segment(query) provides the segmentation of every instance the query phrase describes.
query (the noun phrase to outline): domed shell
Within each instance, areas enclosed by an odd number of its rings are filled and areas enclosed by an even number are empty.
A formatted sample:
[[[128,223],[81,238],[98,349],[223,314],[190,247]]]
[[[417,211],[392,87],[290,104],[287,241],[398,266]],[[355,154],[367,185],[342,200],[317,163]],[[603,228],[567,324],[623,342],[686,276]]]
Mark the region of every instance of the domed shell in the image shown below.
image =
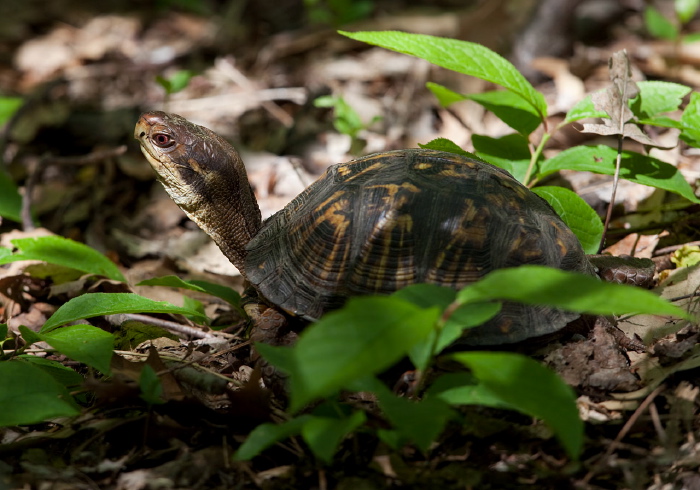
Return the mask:
[[[492,165],[449,153],[427,150],[399,150],[372,155],[329,168],[325,174],[284,208],[266,221],[258,234],[247,246],[246,273],[249,280],[266,299],[290,313],[312,320],[341,305],[350,296],[369,294],[388,294],[410,284],[431,283],[458,289],[475,281],[495,269],[528,264],[544,265],[593,275],[594,271],[576,237],[546,202],[515,180],[509,173]],[[467,331],[463,342],[474,345],[491,345],[514,342],[556,331],[579,315],[548,308],[505,303],[501,314],[484,325]]]

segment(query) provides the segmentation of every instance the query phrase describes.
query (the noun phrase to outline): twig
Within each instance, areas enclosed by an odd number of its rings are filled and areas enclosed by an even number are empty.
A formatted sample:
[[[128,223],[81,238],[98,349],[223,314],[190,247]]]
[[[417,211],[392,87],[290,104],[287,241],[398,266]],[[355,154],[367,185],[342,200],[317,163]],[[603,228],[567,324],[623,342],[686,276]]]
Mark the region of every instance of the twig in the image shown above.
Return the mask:
[[[658,394],[659,394],[667,387],[663,384],[660,384],[655,390],[651,392],[627,421],[614,440],[610,443],[606,452],[601,458],[585,476],[582,480],[583,485],[588,485],[590,481],[597,473],[612,454],[620,445],[622,439],[628,434],[632,427]]]
[[[204,331],[200,329],[184,325],[178,323],[141,314],[119,314],[120,323],[123,323],[124,319],[137,321],[148,324],[157,326],[181,336],[185,336],[199,338],[206,338],[217,337],[213,333]]]

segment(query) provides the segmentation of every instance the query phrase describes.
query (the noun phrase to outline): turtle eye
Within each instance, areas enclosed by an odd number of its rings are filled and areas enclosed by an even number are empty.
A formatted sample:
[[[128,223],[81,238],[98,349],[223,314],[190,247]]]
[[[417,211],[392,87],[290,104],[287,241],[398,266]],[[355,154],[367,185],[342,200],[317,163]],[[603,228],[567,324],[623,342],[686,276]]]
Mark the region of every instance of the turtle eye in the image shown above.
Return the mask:
[[[162,133],[157,133],[152,136],[152,140],[155,145],[162,148],[166,148],[174,145],[175,141],[170,135]]]

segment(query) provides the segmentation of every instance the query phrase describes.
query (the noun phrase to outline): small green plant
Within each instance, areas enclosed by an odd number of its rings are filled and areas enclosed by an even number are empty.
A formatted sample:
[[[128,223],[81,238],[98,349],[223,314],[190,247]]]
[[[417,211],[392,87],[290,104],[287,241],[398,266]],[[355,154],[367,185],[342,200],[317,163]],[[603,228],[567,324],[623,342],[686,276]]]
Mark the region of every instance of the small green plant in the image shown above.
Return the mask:
[[[532,186],[545,177],[560,170],[579,170],[619,176],[624,179],[676,193],[695,203],[700,202],[685,179],[674,166],[649,156],[604,145],[572,147],[549,159],[544,158],[543,150],[554,134],[566,125],[588,118],[602,118],[602,125],[584,124],[584,131],[617,136],[620,142],[625,136],[636,139],[646,145],[656,145],[636,126],[640,124],[680,129],[680,139],[693,146],[700,146],[700,94],[693,93],[679,120],[673,119],[665,115],[679,108],[684,97],[692,91],[689,87],[669,82],[642,82],[635,84],[629,78],[629,67],[618,60],[611,64],[611,89],[584,98],[568,112],[562,122],[553,127],[547,121],[548,108],[544,98],[517,70],[511,63],[489,49],[475,43],[424,35],[388,31],[384,32],[340,32],[351,38],[424,59],[436,65],[499,85],[505,89],[476,94],[460,94],[435,83],[428,83],[428,87],[444,106],[465,99],[473,100],[492,112],[516,132],[499,138],[474,134],[471,140],[477,155],[469,154],[450,141],[441,139],[420,146],[475,156],[505,169],[526,185]],[[562,213],[562,218],[576,233],[588,253],[596,253],[603,240],[604,230],[596,213],[574,193],[563,189],[541,187],[536,191]],[[538,128],[543,128],[539,136],[534,132]],[[626,60],[626,54],[617,56]]]
[[[169,102],[171,95],[181,91],[188,86],[191,79],[194,75],[194,72],[187,70],[179,70],[168,77],[156,76],[156,81],[165,91],[166,95],[164,104],[166,107]]]
[[[358,113],[346,102],[344,98],[337,96],[320,96],[314,100],[314,106],[321,108],[332,108],[334,115],[333,123],[335,128],[339,133],[347,135],[354,139],[358,137],[359,132],[366,129],[382,118],[378,116],[374,117],[369,123],[363,123]]]
[[[700,33],[683,33],[685,27],[694,17],[700,7],[700,0],[674,0],[674,7],[675,19],[669,19],[662,14],[659,10],[652,6],[646,6],[644,14],[645,27],[650,34],[656,38],[668,40],[680,43],[688,43],[695,42],[700,40]]]
[[[323,24],[339,26],[365,18],[369,16],[374,8],[374,0],[304,0],[304,6],[306,10],[309,22],[312,24]]]

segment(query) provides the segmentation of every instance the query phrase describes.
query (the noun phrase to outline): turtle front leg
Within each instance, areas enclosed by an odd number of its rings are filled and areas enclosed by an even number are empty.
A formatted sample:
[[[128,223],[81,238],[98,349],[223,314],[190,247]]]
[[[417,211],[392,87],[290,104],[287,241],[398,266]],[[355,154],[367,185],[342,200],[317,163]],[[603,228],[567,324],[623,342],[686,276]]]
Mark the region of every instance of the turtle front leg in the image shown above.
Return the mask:
[[[252,323],[249,338],[252,344],[259,342],[275,346],[292,346],[296,341],[299,335],[290,328],[288,318],[281,312],[276,309],[260,303],[244,304],[244,309],[250,318]],[[288,377],[271,365],[259,354],[253,345],[251,352],[251,360],[253,365],[261,370],[261,375],[266,387],[282,400],[287,399],[286,381]]]

